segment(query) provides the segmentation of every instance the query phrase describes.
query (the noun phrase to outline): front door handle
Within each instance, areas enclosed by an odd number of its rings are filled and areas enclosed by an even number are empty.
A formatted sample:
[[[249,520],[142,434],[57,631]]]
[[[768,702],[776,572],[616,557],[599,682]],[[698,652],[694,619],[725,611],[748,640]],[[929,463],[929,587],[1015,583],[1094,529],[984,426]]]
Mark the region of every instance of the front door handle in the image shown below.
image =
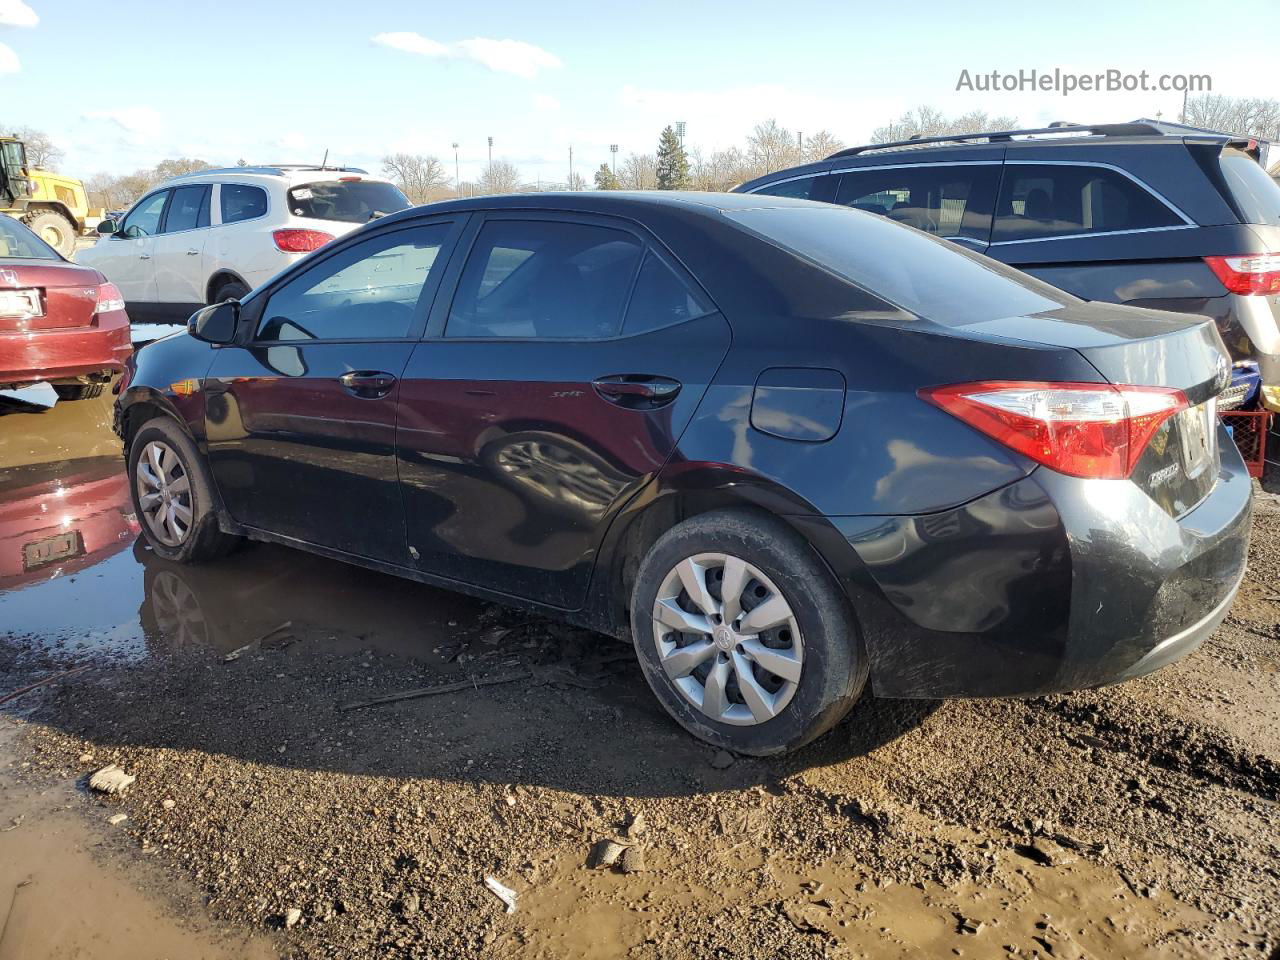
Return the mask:
[[[192,248],[186,251],[188,256],[195,256],[200,254],[200,250]]]
[[[339,376],[339,381],[349,392],[360,398],[375,399],[384,397],[391,392],[398,378],[389,373],[377,371],[351,371]]]
[[[666,377],[643,374],[625,374],[602,377],[593,381],[593,387],[599,396],[616,405],[631,409],[650,410],[664,406],[675,399],[682,386],[680,382]]]
[[[146,253],[139,254],[139,259],[143,260],[147,260],[151,259],[151,255]]]

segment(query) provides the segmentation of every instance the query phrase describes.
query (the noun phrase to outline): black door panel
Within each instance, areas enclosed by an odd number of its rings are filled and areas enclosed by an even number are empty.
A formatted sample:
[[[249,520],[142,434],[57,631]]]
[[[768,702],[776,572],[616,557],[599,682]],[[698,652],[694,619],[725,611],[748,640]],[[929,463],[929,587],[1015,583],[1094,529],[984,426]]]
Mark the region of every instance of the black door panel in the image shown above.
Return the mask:
[[[596,550],[609,520],[667,461],[729,345],[729,326],[720,314],[713,314],[639,336],[595,342],[427,341],[416,348],[400,384],[398,445],[409,541],[421,570],[567,608],[581,606]],[[655,403],[619,404],[602,397],[593,383],[623,374],[631,380],[681,385]]]

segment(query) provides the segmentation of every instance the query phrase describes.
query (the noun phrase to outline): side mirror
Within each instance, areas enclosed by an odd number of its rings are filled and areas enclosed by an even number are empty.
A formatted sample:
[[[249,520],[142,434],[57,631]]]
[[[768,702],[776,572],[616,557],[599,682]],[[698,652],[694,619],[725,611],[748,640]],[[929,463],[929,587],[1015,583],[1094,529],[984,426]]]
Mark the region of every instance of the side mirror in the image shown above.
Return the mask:
[[[109,219],[100,221],[95,231],[101,236],[110,236],[116,234],[119,229],[119,224],[114,220]]]
[[[197,339],[214,344],[228,344],[234,341],[238,325],[241,308],[239,301],[233,299],[205,307],[193,314],[190,318],[187,326],[189,334]]]

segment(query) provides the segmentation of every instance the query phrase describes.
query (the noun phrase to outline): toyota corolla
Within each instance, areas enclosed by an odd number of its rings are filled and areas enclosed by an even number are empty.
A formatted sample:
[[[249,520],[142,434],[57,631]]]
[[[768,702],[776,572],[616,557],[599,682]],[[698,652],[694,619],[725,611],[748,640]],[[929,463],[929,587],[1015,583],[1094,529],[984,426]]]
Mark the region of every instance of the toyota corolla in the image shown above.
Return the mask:
[[[328,245],[245,297],[202,309],[184,333],[145,347],[130,364],[116,410],[138,514],[151,547],[172,561],[212,561],[246,539],[271,541],[531,609],[629,639],[660,703],[691,733],[735,751],[763,755],[798,747],[831,728],[866,690],[892,698],[1031,695],[1100,685],[1148,673],[1194,649],[1225,615],[1243,574],[1250,518],[1250,481],[1214,410],[1230,371],[1214,324],[1195,317],[1084,302],[994,261],[869,213],[785,198],[742,195],[582,193],[480,198],[401,211]]]

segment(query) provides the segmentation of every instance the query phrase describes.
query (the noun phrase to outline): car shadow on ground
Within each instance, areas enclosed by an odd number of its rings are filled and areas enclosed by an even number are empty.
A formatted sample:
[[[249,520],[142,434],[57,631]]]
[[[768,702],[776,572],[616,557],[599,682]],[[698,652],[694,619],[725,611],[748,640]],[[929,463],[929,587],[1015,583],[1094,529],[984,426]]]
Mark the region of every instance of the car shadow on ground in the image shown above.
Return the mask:
[[[570,792],[627,796],[676,795],[768,784],[810,765],[826,765],[870,754],[923,723],[939,702],[863,699],[844,722],[821,740],[787,756],[761,759],[730,756],[692,738],[669,719],[650,693],[628,644],[503,607],[273,546],[252,545],[223,561],[201,566],[170,565],[137,543],[98,570],[60,584],[80,602],[111,607],[105,594],[138,591],[136,624],[120,623],[105,631],[118,639],[136,627],[142,642],[117,649],[68,634],[61,642],[44,638],[37,646],[44,671],[90,659],[99,665],[41,696],[36,718],[93,743],[99,756],[121,747],[189,751],[247,762],[363,776],[534,784]],[[0,634],[0,688],[14,687],[32,667],[31,641]],[[427,694],[375,705],[367,701],[425,690]]]

